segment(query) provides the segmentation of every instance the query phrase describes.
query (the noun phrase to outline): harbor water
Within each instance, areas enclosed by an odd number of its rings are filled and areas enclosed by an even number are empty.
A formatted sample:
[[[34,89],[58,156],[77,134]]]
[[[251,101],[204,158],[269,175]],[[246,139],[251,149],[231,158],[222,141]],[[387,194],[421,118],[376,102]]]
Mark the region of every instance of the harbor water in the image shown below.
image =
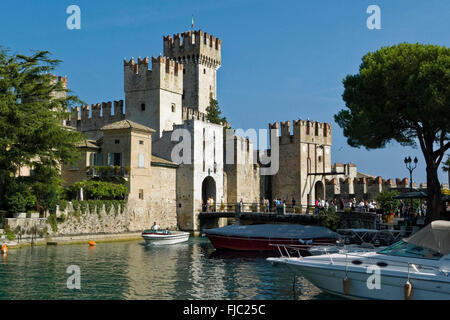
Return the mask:
[[[100,243],[96,246],[78,245],[39,246],[8,251],[7,256],[0,257],[0,299],[84,299],[88,300],[111,299],[167,300],[174,299],[217,299],[221,300],[236,299],[288,300],[297,299],[336,299],[335,297],[322,292],[300,276],[296,276],[284,265],[273,266],[261,254],[224,252],[215,251],[207,238],[191,237],[188,242],[171,245],[146,247],[143,240],[108,243]],[[73,285],[73,269],[79,268],[80,288],[68,288],[68,282]]]

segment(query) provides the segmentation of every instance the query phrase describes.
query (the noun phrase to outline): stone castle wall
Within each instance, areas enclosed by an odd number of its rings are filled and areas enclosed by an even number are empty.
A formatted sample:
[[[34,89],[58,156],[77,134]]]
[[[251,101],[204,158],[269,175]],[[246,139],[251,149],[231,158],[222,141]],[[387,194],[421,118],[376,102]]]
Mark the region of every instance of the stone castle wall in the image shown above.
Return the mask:
[[[114,206],[107,213],[104,205],[98,213],[96,208],[90,208],[87,206],[85,213],[80,212],[78,216],[73,214],[75,211],[71,202],[62,213],[58,208],[57,213],[57,217],[65,216],[64,222],[58,223],[56,233],[47,223],[47,231],[50,236],[101,233],[119,233],[135,231],[140,231],[150,228],[155,220],[163,228],[168,228],[173,230],[178,229],[176,213],[170,213],[166,211],[143,207],[134,205],[136,203],[128,202],[122,213],[120,208],[116,214]]]
[[[109,102],[104,102],[90,105],[86,105],[79,107],[74,107],[71,111],[70,120],[66,122],[66,125],[84,133],[88,136],[88,139],[96,140],[102,136],[100,129],[104,126],[125,119],[124,106],[124,100]],[[113,110],[115,114],[111,114]]]
[[[234,160],[232,164],[225,164],[224,167],[226,175],[227,197],[228,203],[238,203],[241,199],[245,202],[252,203],[259,203],[261,195],[260,188],[260,174],[259,165],[254,164],[253,158],[254,156],[253,143],[250,139],[242,137],[233,136]]]

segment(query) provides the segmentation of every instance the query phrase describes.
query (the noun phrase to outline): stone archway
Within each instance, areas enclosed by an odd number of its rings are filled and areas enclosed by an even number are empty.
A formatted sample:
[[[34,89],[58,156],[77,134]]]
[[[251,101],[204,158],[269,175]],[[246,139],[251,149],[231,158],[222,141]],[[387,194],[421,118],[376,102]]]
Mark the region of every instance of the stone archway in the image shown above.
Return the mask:
[[[325,199],[325,191],[323,182],[319,181],[318,180],[315,184],[315,200],[321,200]]]
[[[213,203],[216,204],[216,182],[210,175],[203,180],[202,187],[202,205],[203,211],[207,211],[206,210],[207,199],[211,198],[213,199]]]

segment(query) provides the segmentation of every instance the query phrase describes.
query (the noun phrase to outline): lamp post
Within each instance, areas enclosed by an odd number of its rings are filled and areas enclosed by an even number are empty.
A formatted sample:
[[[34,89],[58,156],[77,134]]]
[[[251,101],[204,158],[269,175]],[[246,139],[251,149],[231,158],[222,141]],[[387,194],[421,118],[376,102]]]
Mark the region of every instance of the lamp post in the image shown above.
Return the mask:
[[[412,157],[405,157],[404,162],[406,167],[409,171],[410,173],[410,190],[412,193],[412,174],[413,170],[417,167],[418,160],[415,156],[413,161],[411,158]],[[411,212],[413,209],[413,200],[411,197]],[[414,166],[411,164],[414,163]]]

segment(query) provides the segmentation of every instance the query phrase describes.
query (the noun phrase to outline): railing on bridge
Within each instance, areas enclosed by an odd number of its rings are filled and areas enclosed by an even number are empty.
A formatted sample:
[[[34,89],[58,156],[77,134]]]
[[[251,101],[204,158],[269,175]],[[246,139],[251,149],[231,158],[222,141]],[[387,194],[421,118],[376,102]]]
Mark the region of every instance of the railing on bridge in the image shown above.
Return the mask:
[[[315,212],[315,206],[300,205],[296,206],[283,204],[281,205],[272,205],[268,206],[257,203],[253,203],[240,202],[236,203],[228,203],[206,204],[202,205],[201,213],[239,213],[243,212],[248,213],[252,212],[259,213],[294,214],[307,214],[305,213],[314,214]]]

